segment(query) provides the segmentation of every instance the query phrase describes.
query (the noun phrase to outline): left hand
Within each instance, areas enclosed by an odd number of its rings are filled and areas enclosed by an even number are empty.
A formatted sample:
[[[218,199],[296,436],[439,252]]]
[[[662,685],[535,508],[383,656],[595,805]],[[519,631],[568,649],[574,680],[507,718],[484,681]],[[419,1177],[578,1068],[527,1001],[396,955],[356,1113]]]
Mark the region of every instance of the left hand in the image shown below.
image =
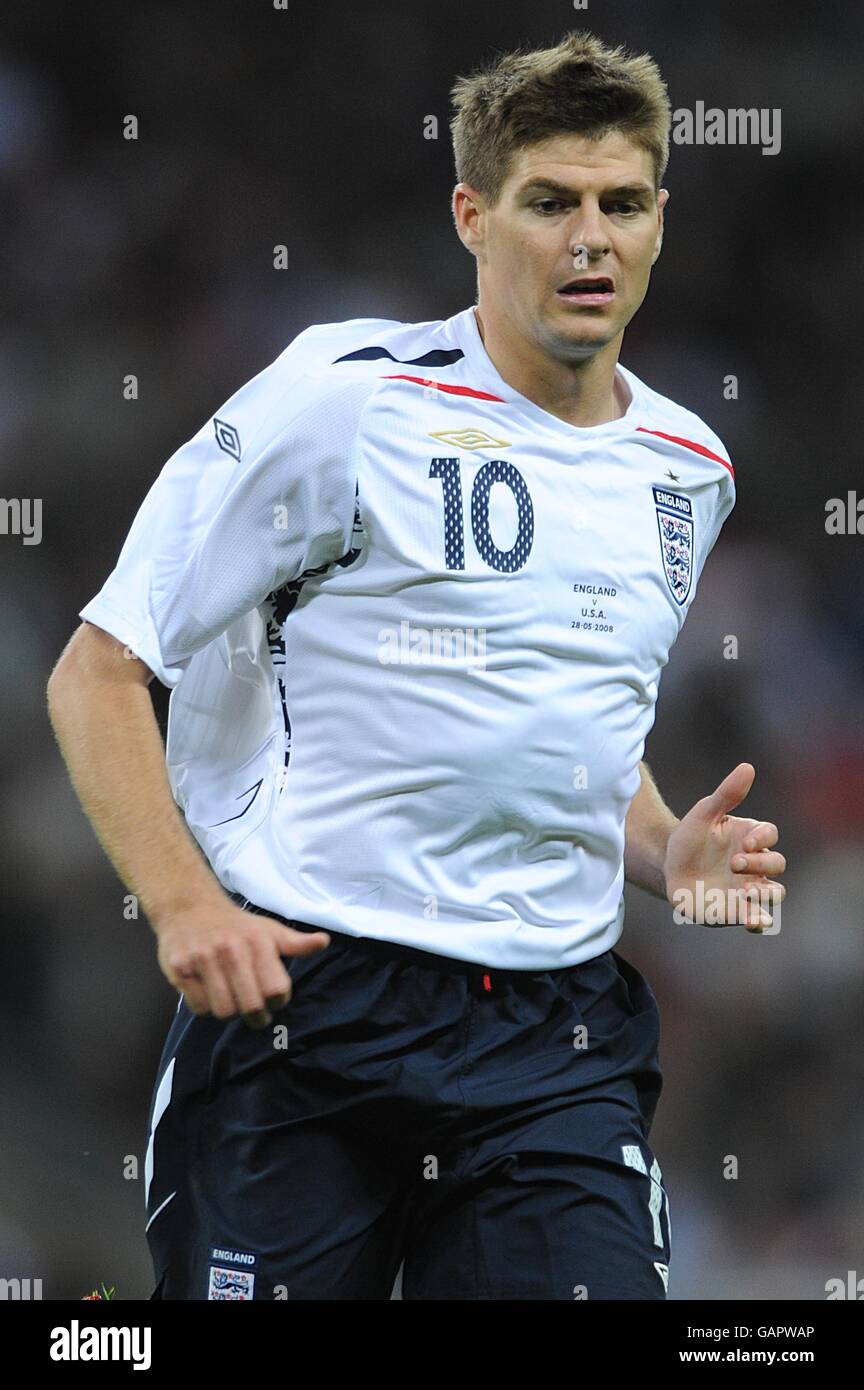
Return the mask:
[[[783,885],[771,882],[769,878],[785,872],[786,858],[773,848],[780,836],[775,824],[727,814],[747,796],[755,777],[755,768],[749,763],[740,763],[720,784],[714,792],[697,802],[669,835],[664,863],[667,897],[691,921],[712,917],[705,925],[743,924],[748,931],[759,934],[774,922],[769,908],[781,902],[787,892]],[[700,883],[704,906],[699,918],[692,915],[698,908]]]

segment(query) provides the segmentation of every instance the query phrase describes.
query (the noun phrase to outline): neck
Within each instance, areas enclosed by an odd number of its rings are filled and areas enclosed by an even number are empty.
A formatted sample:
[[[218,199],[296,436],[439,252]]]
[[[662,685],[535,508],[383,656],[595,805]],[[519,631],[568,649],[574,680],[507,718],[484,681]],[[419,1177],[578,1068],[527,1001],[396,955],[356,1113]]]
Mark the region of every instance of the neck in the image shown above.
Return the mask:
[[[544,352],[538,343],[516,334],[505,316],[490,311],[486,305],[479,304],[473,309],[479,332],[486,352],[502,379],[521,394],[546,411],[577,427],[588,427],[609,422],[625,414],[629,404],[629,394],[625,385],[615,374],[623,332],[591,356],[576,360],[557,359]]]

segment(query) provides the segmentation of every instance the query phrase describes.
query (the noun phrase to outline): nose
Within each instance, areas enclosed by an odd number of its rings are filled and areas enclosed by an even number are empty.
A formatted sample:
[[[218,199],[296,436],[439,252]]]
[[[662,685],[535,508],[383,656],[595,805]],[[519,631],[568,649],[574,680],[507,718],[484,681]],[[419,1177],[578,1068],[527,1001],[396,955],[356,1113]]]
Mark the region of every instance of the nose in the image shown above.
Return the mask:
[[[589,259],[593,260],[600,259],[610,251],[610,244],[604,216],[596,199],[585,198],[575,214],[575,219],[571,230],[572,244],[584,246]]]

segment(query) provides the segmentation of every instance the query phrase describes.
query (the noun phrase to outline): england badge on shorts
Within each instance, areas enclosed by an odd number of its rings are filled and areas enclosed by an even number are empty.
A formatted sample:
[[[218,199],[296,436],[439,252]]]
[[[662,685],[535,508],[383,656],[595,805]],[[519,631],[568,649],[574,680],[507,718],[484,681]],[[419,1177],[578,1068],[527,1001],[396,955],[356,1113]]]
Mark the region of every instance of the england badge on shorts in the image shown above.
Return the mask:
[[[653,491],[657,517],[664,571],[671,593],[677,604],[683,605],[689,595],[692,577],[693,535],[692,505],[689,498],[684,495],[654,486]]]
[[[227,1268],[211,1265],[209,1272],[208,1300],[229,1301],[252,1300],[255,1276],[253,1272],[246,1269]]]

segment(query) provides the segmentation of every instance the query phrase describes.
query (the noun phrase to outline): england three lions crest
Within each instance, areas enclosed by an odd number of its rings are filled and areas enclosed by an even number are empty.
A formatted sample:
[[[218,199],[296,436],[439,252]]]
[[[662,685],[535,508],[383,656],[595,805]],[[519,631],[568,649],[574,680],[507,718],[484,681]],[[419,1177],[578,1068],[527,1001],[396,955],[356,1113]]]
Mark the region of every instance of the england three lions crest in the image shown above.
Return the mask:
[[[665,575],[672,595],[678,605],[683,605],[690,593],[693,565],[693,525],[692,506],[689,497],[654,486],[653,492],[656,509],[662,557]]]
[[[209,1272],[208,1301],[236,1301],[253,1300],[255,1273],[244,1269],[224,1268],[211,1265]]]

